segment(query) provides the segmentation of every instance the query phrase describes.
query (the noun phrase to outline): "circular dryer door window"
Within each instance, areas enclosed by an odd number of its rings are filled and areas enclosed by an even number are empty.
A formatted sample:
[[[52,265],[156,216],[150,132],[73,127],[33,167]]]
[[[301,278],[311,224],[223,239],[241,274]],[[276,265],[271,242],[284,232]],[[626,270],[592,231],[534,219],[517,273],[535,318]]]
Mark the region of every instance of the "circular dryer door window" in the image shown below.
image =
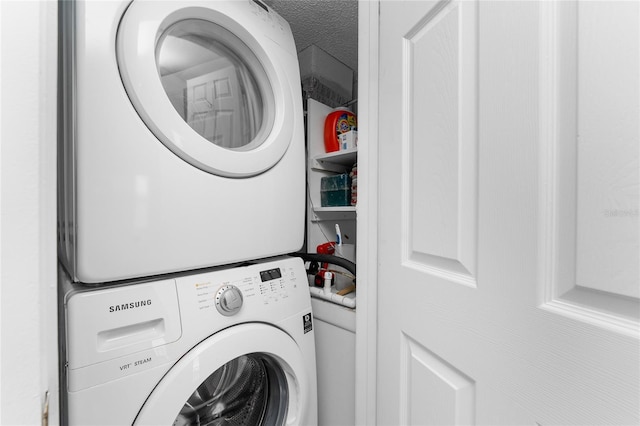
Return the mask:
[[[284,155],[292,139],[294,109],[301,100],[293,98],[292,75],[283,58],[288,53],[267,37],[261,35],[261,22],[248,9],[251,2],[211,2],[207,8],[200,2],[187,0],[182,2],[147,2],[133,1],[122,18],[117,35],[117,57],[121,78],[129,98],[144,123],[160,142],[189,164],[210,173],[227,177],[245,177],[257,175],[273,167]]]
[[[224,28],[214,23],[199,19],[190,19],[177,22],[166,29],[161,36],[156,49],[156,59],[158,71],[163,88],[176,111],[189,126],[205,139],[215,145],[229,149],[249,149],[264,143],[266,130],[271,128],[273,119],[273,102],[272,91],[266,73],[255,55],[239,38]]]

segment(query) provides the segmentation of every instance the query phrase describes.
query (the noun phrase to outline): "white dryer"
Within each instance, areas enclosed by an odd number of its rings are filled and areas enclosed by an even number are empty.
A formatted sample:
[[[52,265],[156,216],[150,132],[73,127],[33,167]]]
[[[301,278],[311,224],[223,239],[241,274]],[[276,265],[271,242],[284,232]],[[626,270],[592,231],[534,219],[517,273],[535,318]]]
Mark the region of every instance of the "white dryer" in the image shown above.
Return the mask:
[[[317,425],[316,370],[314,336],[306,272],[300,259],[287,257],[246,266],[124,286],[104,287],[92,291],[69,282],[65,302],[66,339],[66,379],[64,396],[68,408],[62,421],[72,425],[252,425]]]
[[[305,187],[302,100],[296,51],[289,24],[259,0],[161,1],[88,1],[61,1],[61,84],[59,207],[60,257],[75,282],[100,283],[219,265],[294,252],[303,245]]]

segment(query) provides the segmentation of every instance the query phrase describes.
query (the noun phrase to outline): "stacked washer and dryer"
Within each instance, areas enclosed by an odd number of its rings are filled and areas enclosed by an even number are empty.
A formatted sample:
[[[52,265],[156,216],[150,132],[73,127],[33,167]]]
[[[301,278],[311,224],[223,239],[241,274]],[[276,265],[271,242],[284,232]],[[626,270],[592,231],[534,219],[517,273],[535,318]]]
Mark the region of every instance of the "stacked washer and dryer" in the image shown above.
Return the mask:
[[[315,349],[307,278],[301,258],[281,256],[299,250],[303,243],[305,204],[304,138],[299,69],[290,25],[259,0],[161,1],[60,1],[60,48],[59,245],[61,294],[63,423],[74,425],[108,424],[309,425],[317,424]]]

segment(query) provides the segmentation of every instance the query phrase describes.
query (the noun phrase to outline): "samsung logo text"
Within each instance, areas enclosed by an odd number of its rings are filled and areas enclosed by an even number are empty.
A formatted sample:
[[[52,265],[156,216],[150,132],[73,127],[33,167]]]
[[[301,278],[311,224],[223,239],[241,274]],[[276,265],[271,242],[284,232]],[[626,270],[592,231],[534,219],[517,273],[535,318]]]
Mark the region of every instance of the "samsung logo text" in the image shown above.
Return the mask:
[[[110,313],[120,311],[138,308],[140,307],[147,306],[151,305],[152,302],[151,299],[147,299],[149,300],[144,300],[116,305],[109,306],[109,311]]]

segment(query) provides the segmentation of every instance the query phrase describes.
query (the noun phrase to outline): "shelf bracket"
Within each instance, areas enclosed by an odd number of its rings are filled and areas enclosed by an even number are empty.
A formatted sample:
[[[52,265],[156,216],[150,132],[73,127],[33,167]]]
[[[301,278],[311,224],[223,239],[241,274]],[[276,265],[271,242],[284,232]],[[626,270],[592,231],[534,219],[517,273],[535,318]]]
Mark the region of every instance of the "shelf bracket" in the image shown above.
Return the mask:
[[[311,161],[311,167],[313,170],[334,172],[339,173],[343,173],[349,171],[351,167],[323,160],[313,159]]]

